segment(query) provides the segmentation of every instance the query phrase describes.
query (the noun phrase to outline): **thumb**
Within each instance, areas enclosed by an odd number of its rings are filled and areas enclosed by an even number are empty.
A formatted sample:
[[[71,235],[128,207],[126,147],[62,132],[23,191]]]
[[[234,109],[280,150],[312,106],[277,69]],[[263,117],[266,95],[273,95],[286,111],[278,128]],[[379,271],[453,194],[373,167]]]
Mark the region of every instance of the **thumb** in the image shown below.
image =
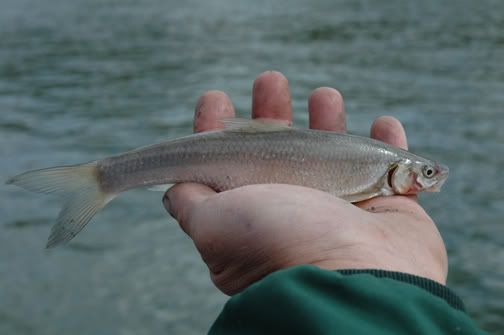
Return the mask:
[[[163,198],[163,203],[165,208],[172,217],[176,219],[184,232],[190,236],[191,236],[191,218],[196,206],[200,204],[216,193],[215,191],[205,185],[193,183],[183,183],[181,184],[177,184],[169,189],[165,194]]]

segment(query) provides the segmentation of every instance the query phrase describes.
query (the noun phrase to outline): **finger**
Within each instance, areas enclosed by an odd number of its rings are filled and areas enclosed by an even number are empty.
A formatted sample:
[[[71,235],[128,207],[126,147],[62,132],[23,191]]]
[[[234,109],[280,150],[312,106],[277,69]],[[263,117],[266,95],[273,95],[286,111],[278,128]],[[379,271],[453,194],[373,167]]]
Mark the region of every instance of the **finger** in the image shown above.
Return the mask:
[[[254,82],[252,102],[252,118],[269,118],[288,121],[290,124],[292,121],[292,117],[291,98],[287,80],[285,76],[279,72],[273,71],[268,71],[259,75]]]
[[[397,147],[407,150],[408,148],[406,136],[405,131],[402,125],[398,120],[393,117],[389,116],[381,116],[374,121],[371,130],[371,137]]]
[[[195,206],[201,203],[216,193],[215,191],[205,185],[193,183],[183,183],[181,184],[177,184],[169,189],[165,194],[163,198],[163,205],[170,215],[177,220],[182,229],[191,237],[191,215],[194,210]]]
[[[335,89],[327,87],[322,87],[315,90],[311,95],[308,102],[309,118],[309,124],[310,128],[323,130],[334,131],[342,133],[346,132],[346,119],[342,95]]]
[[[220,120],[227,118],[231,118],[235,116],[235,111],[232,103],[228,96],[223,91],[208,91],[199,98],[195,109],[194,124],[193,128],[195,132],[201,132],[216,129],[220,129],[224,127]]]

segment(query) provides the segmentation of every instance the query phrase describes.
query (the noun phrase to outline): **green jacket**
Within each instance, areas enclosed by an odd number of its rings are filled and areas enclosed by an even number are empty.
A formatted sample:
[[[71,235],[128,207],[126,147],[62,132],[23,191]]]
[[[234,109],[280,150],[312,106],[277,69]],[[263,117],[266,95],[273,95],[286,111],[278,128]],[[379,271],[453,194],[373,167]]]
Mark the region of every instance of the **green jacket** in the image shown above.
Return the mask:
[[[353,270],[333,271],[323,270],[313,266],[298,266],[271,274],[230,299],[208,333],[214,335],[220,334],[347,334],[484,334],[465,313],[462,301],[446,287],[428,279],[402,273],[377,270]]]

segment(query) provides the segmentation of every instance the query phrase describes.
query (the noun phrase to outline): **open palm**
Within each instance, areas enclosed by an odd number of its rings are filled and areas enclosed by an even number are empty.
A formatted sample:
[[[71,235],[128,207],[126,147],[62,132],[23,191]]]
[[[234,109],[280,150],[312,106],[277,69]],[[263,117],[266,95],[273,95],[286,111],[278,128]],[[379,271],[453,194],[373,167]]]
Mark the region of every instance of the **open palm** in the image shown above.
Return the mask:
[[[357,269],[369,268],[403,272],[429,278],[444,284],[447,273],[447,258],[444,244],[434,223],[417,202],[414,196],[377,197],[354,205],[322,191],[293,185],[250,185],[219,193],[203,185],[187,183],[174,186],[165,194],[164,201],[165,205],[194,243],[209,268],[212,280],[219,289],[228,294],[237,293],[256,281],[276,270],[300,264],[311,264],[327,269]],[[260,75],[254,83],[252,111],[252,117],[273,118],[291,122],[292,114],[287,80],[279,72],[267,72]],[[346,128],[343,100],[336,90],[329,88],[319,88],[309,98],[310,128],[343,132]],[[234,116],[234,109],[228,97],[223,92],[211,91],[201,97],[196,108],[194,128],[197,132],[221,128],[220,119]],[[390,117],[381,117],[375,121],[371,129],[371,137],[405,149],[407,145],[404,131],[399,121]]]

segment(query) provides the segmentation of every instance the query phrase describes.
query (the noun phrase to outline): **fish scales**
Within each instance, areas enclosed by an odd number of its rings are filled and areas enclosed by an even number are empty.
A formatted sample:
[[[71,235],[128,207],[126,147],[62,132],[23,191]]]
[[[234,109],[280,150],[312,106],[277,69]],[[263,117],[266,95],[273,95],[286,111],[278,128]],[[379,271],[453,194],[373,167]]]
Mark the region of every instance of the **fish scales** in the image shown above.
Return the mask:
[[[360,143],[355,139],[333,133],[315,132],[297,130],[286,132],[245,133],[235,132],[216,132],[187,137],[105,159],[98,163],[99,182],[104,192],[119,192],[139,186],[185,182],[194,182],[203,183],[220,191],[226,190],[249,184],[268,183],[286,183],[318,188],[338,196],[365,191],[375,183],[398,158],[397,154],[385,148],[376,149],[376,144]]]

